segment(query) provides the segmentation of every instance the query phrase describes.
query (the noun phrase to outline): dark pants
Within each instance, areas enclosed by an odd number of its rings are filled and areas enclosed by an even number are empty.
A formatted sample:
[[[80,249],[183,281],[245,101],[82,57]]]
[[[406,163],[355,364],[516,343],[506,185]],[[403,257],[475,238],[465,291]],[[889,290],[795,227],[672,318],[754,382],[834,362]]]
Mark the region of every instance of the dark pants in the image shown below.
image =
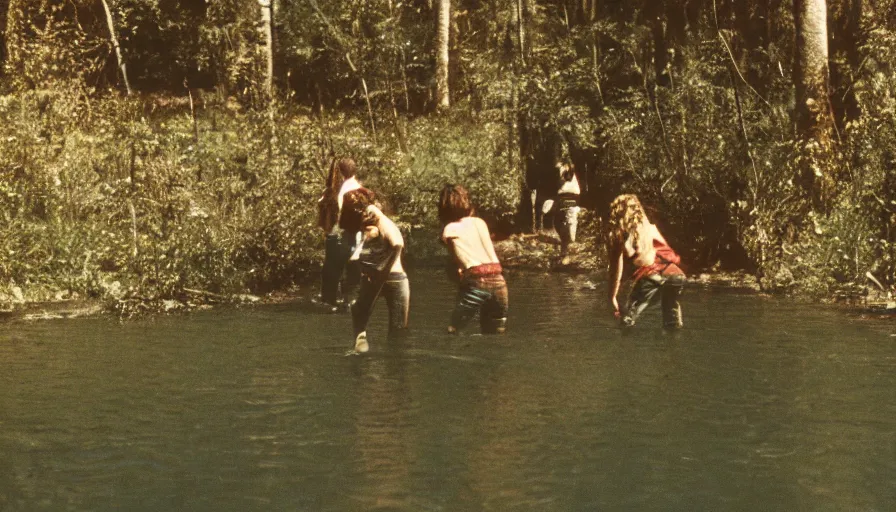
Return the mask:
[[[321,301],[330,304],[336,304],[340,298],[340,283],[342,287],[341,298],[349,302],[353,299],[353,293],[357,286],[360,279],[360,264],[348,261],[354,251],[356,243],[356,234],[345,233],[341,235],[327,234],[325,245],[325,257],[322,270],[321,285]],[[343,281],[343,271],[346,275]]]
[[[451,318],[451,326],[460,331],[479,312],[481,332],[492,334],[505,332],[508,307],[508,296],[506,282],[502,274],[495,274],[486,276],[465,276],[461,281],[457,303]]]
[[[661,273],[644,276],[636,281],[630,293],[623,322],[627,326],[633,326],[640,314],[650,305],[661,299],[663,319],[663,326],[667,328],[677,328],[683,326],[681,308],[678,300],[686,280],[685,274],[679,273],[665,275]]]
[[[408,325],[409,301],[410,291],[407,276],[403,273],[390,273],[385,282],[378,283],[367,276],[362,277],[358,299],[351,307],[354,335],[356,336],[365,330],[373,311],[377,299],[381,293],[385,298],[389,313],[389,333],[394,334],[401,330],[406,329]]]

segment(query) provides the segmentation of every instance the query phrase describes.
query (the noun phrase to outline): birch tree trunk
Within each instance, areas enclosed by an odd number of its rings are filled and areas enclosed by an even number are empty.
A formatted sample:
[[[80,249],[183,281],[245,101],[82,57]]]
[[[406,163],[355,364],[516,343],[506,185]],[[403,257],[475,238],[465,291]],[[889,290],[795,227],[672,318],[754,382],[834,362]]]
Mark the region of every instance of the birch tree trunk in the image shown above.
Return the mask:
[[[110,38],[115,51],[117,60],[124,84],[128,95],[131,95],[132,91],[127,74],[126,65],[118,39],[113,16],[110,6],[107,0],[101,0],[105,11]]]
[[[833,120],[830,112],[827,22],[827,6],[825,0],[794,0],[793,7],[796,36],[796,61],[794,67],[794,80],[796,97],[795,114],[799,135],[805,142],[806,155],[801,170],[801,184],[815,211],[827,212],[837,189],[831,157],[831,147],[833,127]]]
[[[438,109],[446,109],[450,106],[449,81],[449,52],[450,34],[451,0],[439,0],[438,9],[437,25],[436,70],[436,104]]]
[[[261,33],[264,44],[265,72],[263,79],[263,90],[267,98],[271,98],[273,94],[274,59],[273,50],[273,32],[272,25],[273,19],[272,12],[273,8],[272,6],[273,0],[258,0],[260,7],[260,12],[261,16],[259,29]]]

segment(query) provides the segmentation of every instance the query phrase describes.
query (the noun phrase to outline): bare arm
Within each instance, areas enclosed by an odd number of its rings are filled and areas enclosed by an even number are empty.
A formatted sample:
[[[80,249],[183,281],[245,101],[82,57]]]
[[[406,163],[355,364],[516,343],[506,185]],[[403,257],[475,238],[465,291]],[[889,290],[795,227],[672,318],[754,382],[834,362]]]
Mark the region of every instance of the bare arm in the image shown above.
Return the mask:
[[[608,278],[609,298],[615,316],[619,317],[620,310],[617,298],[621,283],[624,263],[623,256],[623,249],[621,245],[617,243],[610,243],[608,246],[608,255],[610,266]]]
[[[454,244],[454,238],[449,238],[444,240],[449,250],[450,255],[446,262],[445,270],[450,282],[456,283],[460,282],[463,270],[460,262],[457,256]]]
[[[399,260],[404,247],[404,240],[399,228],[392,220],[384,216],[380,216],[379,228],[381,233],[389,244],[391,248],[391,256],[385,271],[396,271],[401,270],[401,265],[396,263]]]

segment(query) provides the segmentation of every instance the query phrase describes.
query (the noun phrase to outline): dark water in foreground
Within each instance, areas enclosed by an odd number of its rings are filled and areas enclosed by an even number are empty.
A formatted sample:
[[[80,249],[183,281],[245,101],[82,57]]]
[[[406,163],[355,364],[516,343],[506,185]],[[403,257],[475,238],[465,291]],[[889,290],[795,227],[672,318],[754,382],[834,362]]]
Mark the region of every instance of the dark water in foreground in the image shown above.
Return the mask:
[[[510,275],[510,332],[504,337],[442,335],[454,294],[440,274],[412,273],[412,333],[406,340],[386,342],[384,310],[370,328],[372,352],[365,357],[343,357],[351,339],[348,316],[320,314],[299,303],[244,310],[222,310],[120,324],[106,319],[0,324],[0,510],[298,510],[321,511],[384,510],[896,510],[896,336],[896,324],[729,291],[690,288],[684,298],[686,330],[670,335],[661,331],[656,310],[629,334],[616,329],[603,307],[604,285],[593,291],[576,290],[569,276]]]

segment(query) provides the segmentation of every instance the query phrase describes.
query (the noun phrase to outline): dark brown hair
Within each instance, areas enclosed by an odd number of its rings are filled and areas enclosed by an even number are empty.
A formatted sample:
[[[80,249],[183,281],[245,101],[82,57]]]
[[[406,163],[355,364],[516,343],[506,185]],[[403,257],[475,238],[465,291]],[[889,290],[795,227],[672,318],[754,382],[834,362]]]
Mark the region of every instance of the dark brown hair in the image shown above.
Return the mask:
[[[356,174],[357,170],[355,161],[350,158],[346,157],[339,160],[336,164],[342,177],[346,179],[353,178]]]
[[[318,226],[328,233],[336,223],[339,213],[338,199],[338,194],[344,182],[344,179],[339,169],[338,161],[334,159],[331,164],[327,177],[325,187],[318,205]]]
[[[438,209],[439,220],[443,226],[473,214],[473,208],[470,201],[468,192],[463,186],[449,184],[444,186],[440,194]]]
[[[376,196],[374,192],[363,187],[346,193],[343,198],[343,205],[338,226],[347,231],[353,232],[361,230],[364,226],[373,224],[377,221],[367,210],[369,206],[376,205]]]

